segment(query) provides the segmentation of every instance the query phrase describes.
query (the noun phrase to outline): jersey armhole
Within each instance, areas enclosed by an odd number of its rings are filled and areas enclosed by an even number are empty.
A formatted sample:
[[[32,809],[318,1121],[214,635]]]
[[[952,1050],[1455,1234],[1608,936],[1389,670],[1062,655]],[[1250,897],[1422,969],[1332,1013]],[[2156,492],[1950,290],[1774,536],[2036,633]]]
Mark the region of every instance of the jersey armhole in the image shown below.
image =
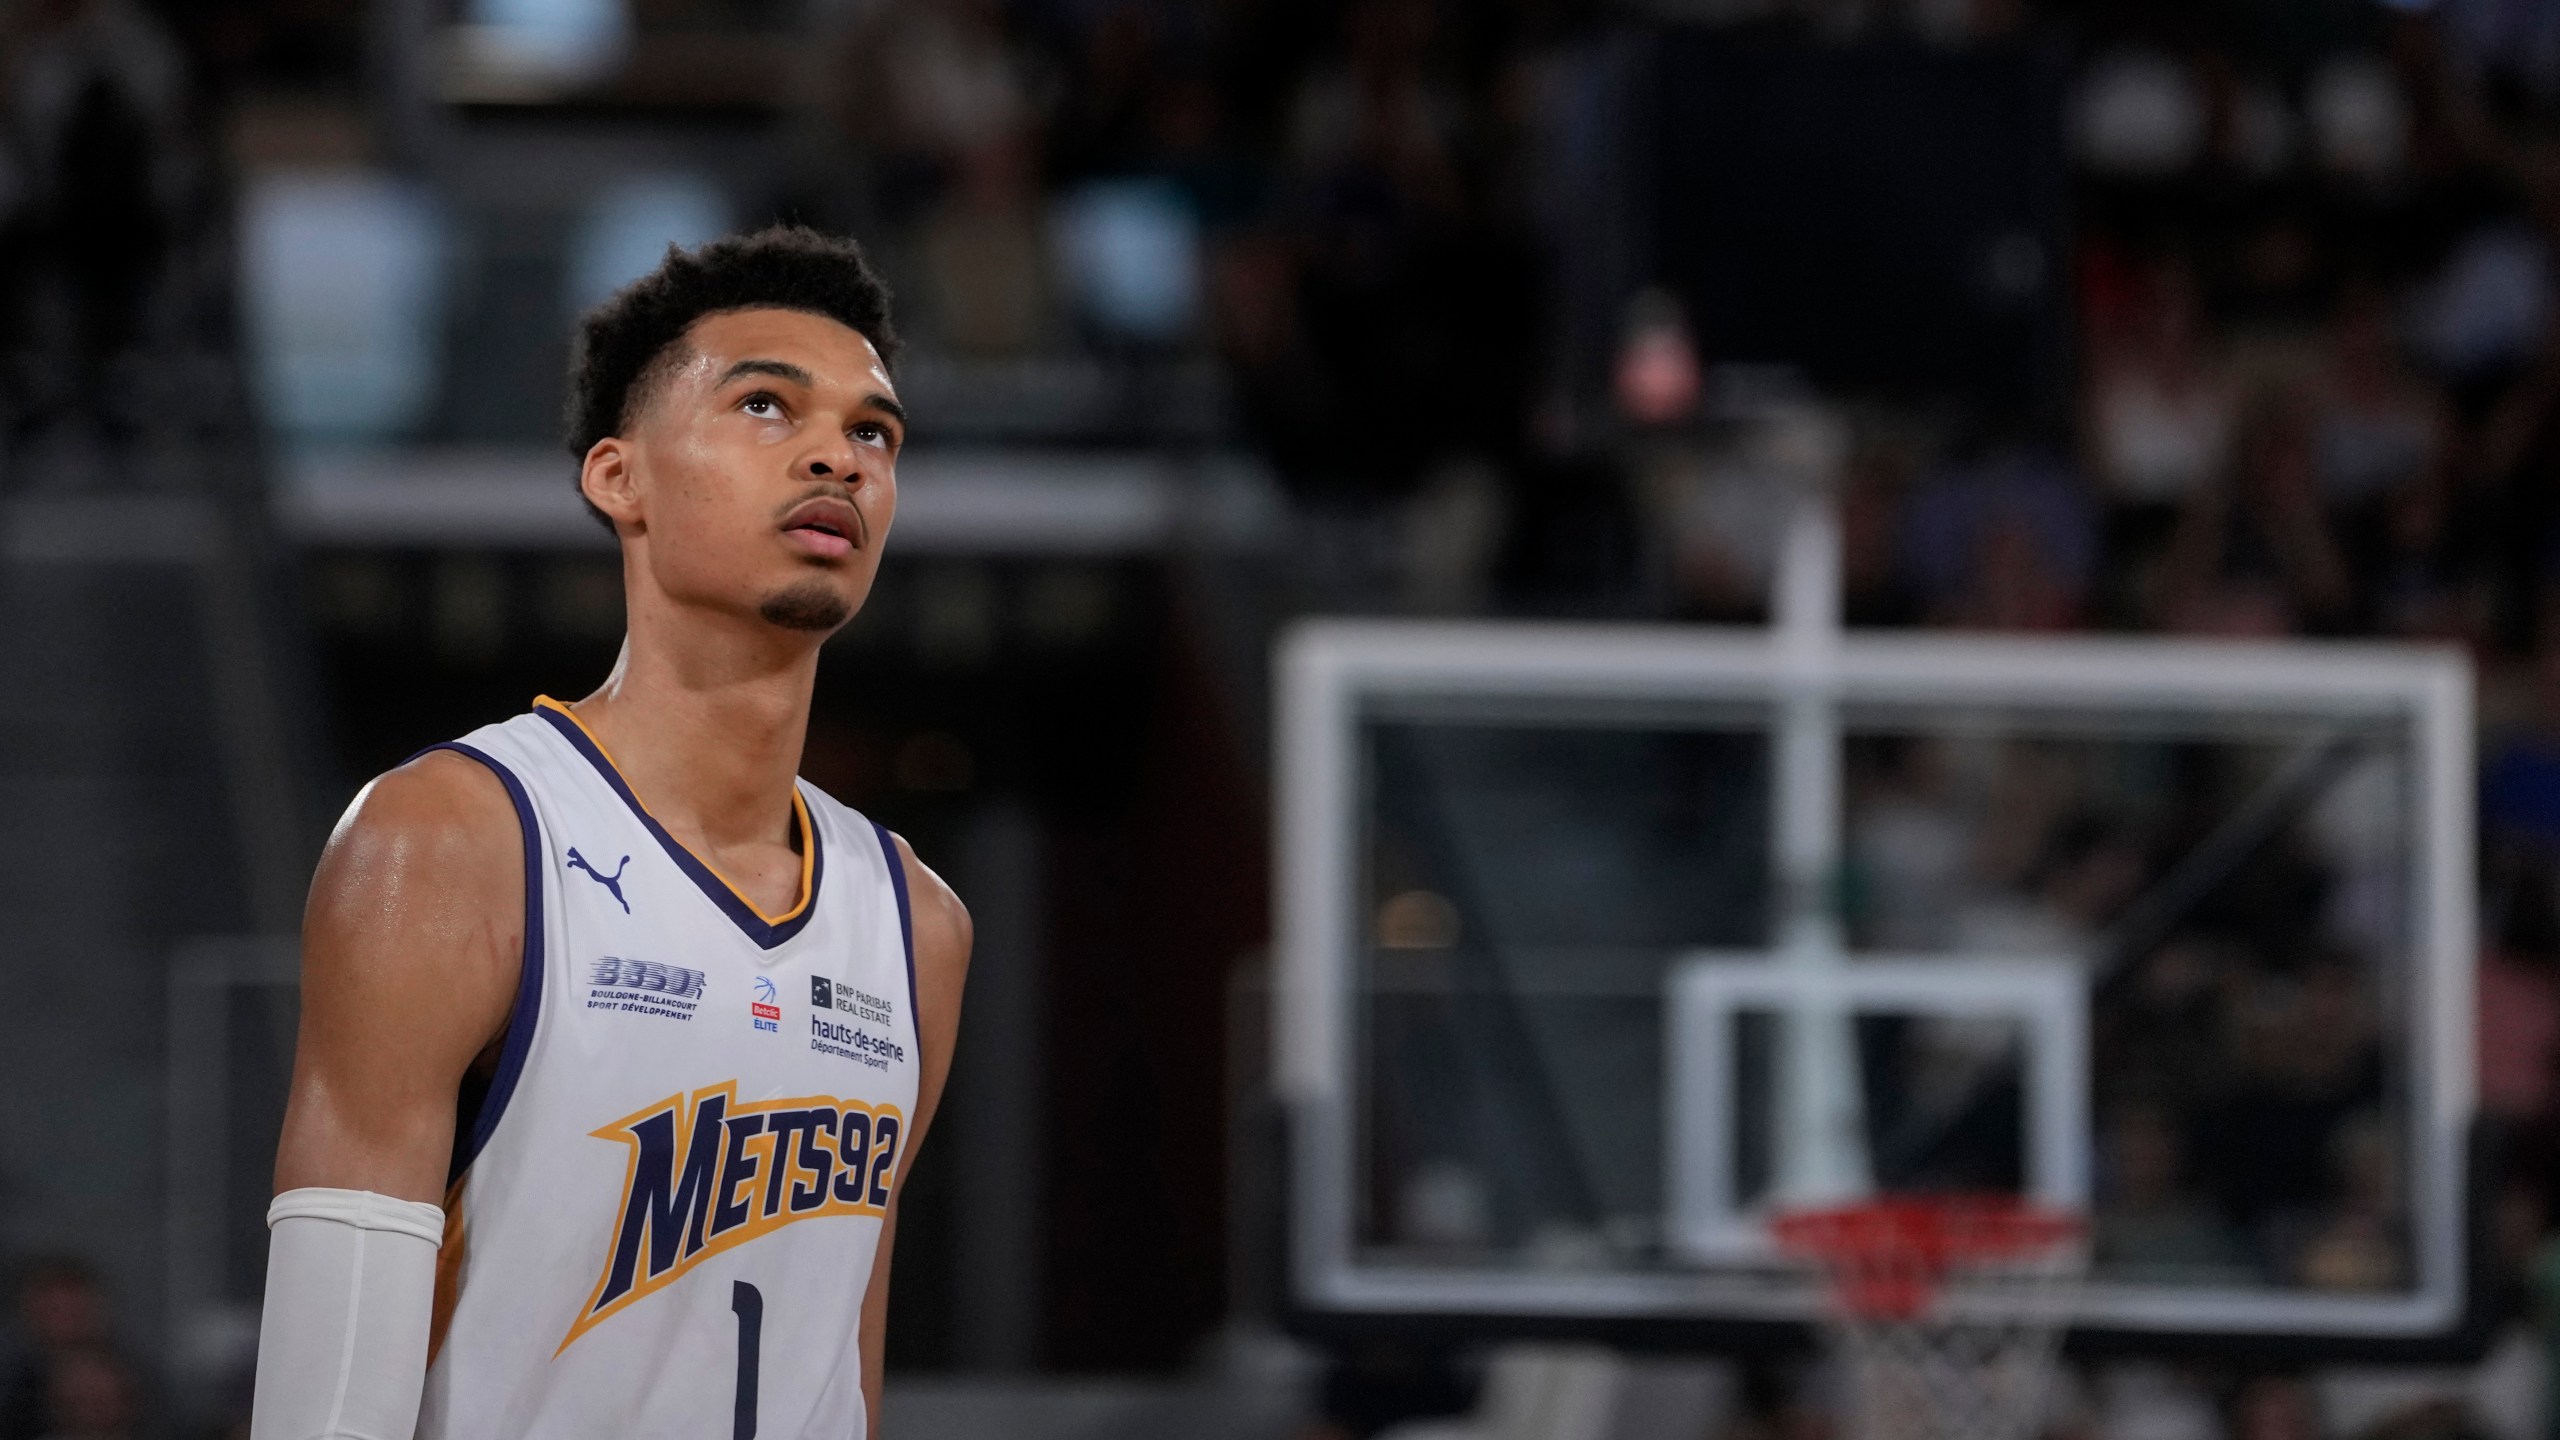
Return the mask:
[[[874,820],[873,826],[882,847],[899,920],[910,1001],[910,1023],[918,1045],[922,1045],[921,1013],[918,1004],[911,905],[907,879],[895,836]]]
[[[509,1015],[496,1069],[483,1089],[466,1077],[458,1101],[454,1154],[447,1185],[467,1171],[494,1134],[523,1073],[540,1016],[544,968],[544,923],[542,846],[538,819],[525,787],[507,766],[479,748],[460,742],[447,742],[418,752],[451,751],[484,765],[499,779],[514,807],[521,831],[525,903],[521,964],[517,991]]]

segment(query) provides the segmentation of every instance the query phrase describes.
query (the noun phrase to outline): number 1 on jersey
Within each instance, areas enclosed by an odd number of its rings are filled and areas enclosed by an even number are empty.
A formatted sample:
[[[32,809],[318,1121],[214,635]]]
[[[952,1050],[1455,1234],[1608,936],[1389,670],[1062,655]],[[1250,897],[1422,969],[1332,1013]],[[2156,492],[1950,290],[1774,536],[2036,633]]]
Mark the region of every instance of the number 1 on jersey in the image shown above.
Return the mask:
[[[748,1281],[733,1282],[732,1310],[737,1317],[739,1341],[734,1411],[733,1440],[752,1440],[756,1434],[760,1357],[760,1339],[763,1303],[759,1289]]]

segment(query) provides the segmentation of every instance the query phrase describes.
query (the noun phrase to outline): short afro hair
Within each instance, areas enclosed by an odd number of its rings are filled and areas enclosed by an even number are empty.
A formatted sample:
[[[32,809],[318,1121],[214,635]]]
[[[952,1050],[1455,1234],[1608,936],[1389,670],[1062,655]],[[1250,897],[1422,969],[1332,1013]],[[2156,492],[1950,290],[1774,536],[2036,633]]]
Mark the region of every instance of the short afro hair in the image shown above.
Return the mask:
[[[631,423],[658,367],[696,321],[718,312],[767,307],[806,311],[836,320],[866,337],[886,365],[894,365],[899,346],[890,319],[890,292],[855,242],[798,225],[780,224],[684,250],[671,245],[660,268],[616,293],[583,317],[570,367],[564,437],[571,454],[582,457],[602,438],[621,433]]]

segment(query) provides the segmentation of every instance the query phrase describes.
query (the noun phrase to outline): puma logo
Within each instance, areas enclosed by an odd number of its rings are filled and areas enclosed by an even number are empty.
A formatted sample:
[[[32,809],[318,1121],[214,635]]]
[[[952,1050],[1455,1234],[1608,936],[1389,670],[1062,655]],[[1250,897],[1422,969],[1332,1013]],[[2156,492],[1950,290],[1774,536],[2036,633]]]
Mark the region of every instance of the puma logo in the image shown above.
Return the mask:
[[[584,870],[594,880],[605,887],[629,915],[630,907],[619,883],[631,857],[625,854],[613,875],[606,875],[598,870],[573,847],[568,850],[566,862],[570,868]]]

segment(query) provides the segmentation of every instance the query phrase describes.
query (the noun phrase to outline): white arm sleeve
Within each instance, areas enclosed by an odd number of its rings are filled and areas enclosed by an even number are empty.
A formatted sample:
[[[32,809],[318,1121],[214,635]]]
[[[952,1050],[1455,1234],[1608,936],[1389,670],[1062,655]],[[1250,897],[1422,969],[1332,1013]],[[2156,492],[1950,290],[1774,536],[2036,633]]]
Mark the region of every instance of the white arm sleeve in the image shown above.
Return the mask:
[[[364,1191],[302,1187],[277,1196],[268,1213],[271,1241],[256,1369],[251,1440],[412,1440],[423,1388],[443,1213],[437,1206]]]

